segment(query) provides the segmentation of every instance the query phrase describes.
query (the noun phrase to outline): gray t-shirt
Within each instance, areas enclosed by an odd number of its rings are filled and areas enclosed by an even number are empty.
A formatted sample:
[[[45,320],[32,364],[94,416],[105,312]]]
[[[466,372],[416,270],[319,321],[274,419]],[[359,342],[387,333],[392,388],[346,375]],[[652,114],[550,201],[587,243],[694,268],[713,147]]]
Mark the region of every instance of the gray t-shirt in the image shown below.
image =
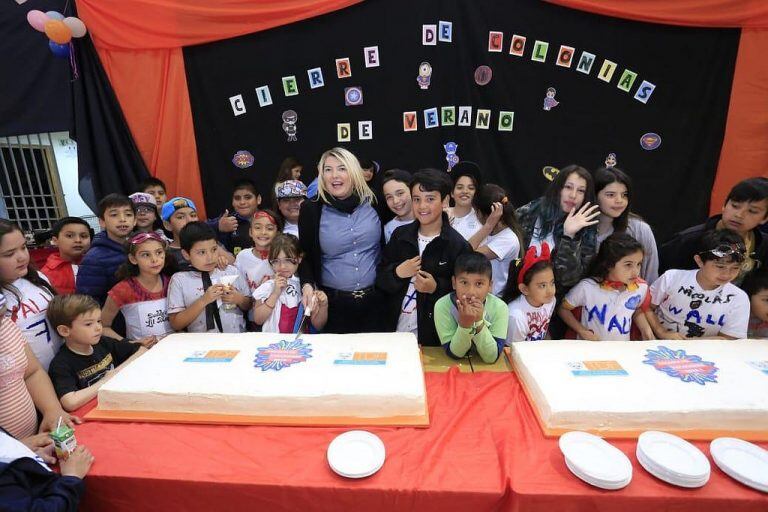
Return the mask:
[[[187,308],[204,294],[201,272],[195,271],[177,272],[171,279],[168,290],[168,314],[179,313]],[[228,333],[239,333],[245,331],[245,322],[242,311],[238,307],[230,308],[225,308],[223,303],[218,302],[223,332]],[[220,282],[223,276],[236,276],[233,286],[238,293],[250,297],[250,291],[246,282],[236,267],[230,265],[224,270],[215,269],[211,274],[211,280],[214,285]],[[186,328],[186,332],[218,332],[215,327],[210,330],[206,329],[206,317],[204,309]]]

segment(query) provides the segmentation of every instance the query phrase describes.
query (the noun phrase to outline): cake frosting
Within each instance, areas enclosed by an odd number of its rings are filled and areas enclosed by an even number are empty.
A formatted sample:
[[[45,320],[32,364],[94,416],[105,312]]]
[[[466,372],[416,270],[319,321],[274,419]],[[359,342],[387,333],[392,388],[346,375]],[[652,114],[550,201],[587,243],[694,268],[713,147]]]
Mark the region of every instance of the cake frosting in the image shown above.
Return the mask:
[[[98,391],[98,408],[104,410],[140,411],[236,415],[252,415],[266,417],[338,417],[383,418],[398,416],[422,416],[426,406],[424,377],[416,337],[409,333],[330,335],[304,335],[299,343],[293,344],[294,335],[262,333],[245,333],[241,334],[179,333],[167,337],[124,369]]]
[[[768,431],[768,374],[760,368],[768,368],[768,341],[745,340],[657,341],[634,342],[616,341],[595,342],[563,340],[540,343],[514,342],[512,351],[514,367],[545,427],[555,430],[639,431],[648,429],[681,431],[692,430]],[[587,366],[609,370],[591,372],[583,363],[588,361],[599,362]],[[682,360],[669,359],[676,353]],[[702,369],[690,374],[690,368]]]

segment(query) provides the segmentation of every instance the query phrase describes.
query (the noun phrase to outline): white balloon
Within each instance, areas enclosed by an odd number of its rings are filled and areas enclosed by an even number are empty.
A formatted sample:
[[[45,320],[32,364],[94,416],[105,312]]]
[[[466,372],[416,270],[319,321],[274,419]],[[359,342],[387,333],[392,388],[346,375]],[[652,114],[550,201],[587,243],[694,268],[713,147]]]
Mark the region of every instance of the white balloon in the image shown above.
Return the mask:
[[[75,17],[68,17],[62,20],[65,25],[70,28],[72,33],[72,37],[76,38],[80,38],[84,36],[87,32],[86,26],[79,18]]]

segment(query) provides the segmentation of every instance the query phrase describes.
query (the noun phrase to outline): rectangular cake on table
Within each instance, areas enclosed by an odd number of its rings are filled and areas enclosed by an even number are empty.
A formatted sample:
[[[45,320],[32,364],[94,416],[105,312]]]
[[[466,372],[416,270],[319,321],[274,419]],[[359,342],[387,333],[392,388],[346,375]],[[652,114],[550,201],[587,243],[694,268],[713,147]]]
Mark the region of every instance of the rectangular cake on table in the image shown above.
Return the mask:
[[[99,390],[97,407],[85,417],[109,420],[262,424],[328,425],[428,425],[425,384],[419,349],[415,336],[409,333],[386,333],[339,335],[305,335],[294,341],[295,335],[260,333],[228,334],[197,334],[179,333],[167,337],[124,369]]]
[[[545,435],[559,435],[570,430],[584,430],[608,437],[632,437],[646,430],[660,430],[677,433],[689,439],[708,439],[728,435],[755,440],[768,440],[768,340],[647,341],[643,342],[610,341],[598,342],[564,340],[535,343],[521,342],[512,344],[513,365],[537,414]]]

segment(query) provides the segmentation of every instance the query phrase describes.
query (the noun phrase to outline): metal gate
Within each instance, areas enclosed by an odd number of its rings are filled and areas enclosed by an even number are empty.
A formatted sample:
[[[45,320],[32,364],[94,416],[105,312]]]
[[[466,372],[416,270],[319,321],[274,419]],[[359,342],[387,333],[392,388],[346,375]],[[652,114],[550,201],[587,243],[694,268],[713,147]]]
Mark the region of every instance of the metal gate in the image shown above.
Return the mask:
[[[50,136],[48,133],[6,137],[0,137],[0,192],[7,214],[7,218],[18,223],[23,231],[27,233],[49,229],[54,222],[67,214]]]

